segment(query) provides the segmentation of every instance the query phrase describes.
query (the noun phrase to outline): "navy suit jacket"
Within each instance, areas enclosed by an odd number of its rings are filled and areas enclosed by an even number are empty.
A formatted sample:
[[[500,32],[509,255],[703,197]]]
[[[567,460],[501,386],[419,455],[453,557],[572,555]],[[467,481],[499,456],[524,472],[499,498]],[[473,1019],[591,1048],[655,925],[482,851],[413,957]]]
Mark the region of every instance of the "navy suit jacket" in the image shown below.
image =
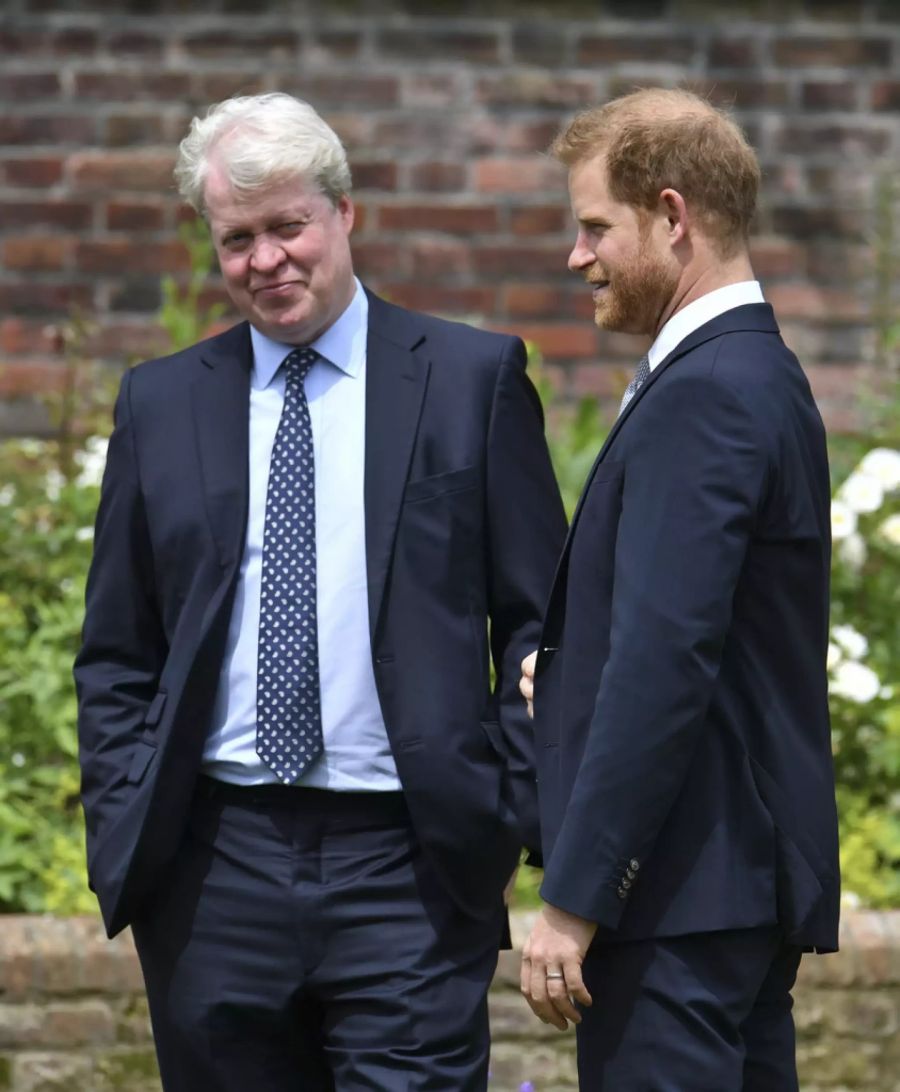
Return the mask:
[[[483,918],[498,911],[501,892],[524,845],[539,853],[532,731],[517,689],[520,660],[537,645],[543,609],[565,533],[565,519],[544,439],[540,403],[526,376],[522,341],[405,311],[370,295],[364,486],[369,618],[375,678],[387,731],[415,831],[453,898],[467,911]],[[127,924],[159,883],[182,838],[216,690],[247,526],[249,381],[252,361],[249,327],[244,323],[182,352],[137,366],[123,377],[98,514],[82,644],[76,663],[82,791],[87,827],[89,875],[111,936]],[[491,685],[489,644],[497,683]]]
[[[782,341],[770,306],[756,303],[727,311],[690,335],[658,366],[615,424],[597,459],[574,516],[549,603],[536,670],[535,721],[545,876],[541,894],[548,902],[600,924],[599,938],[639,939],[779,924],[792,943],[826,950],[836,948],[839,899],[837,830],[826,683],[830,546],[830,491],[824,430],[801,367]]]

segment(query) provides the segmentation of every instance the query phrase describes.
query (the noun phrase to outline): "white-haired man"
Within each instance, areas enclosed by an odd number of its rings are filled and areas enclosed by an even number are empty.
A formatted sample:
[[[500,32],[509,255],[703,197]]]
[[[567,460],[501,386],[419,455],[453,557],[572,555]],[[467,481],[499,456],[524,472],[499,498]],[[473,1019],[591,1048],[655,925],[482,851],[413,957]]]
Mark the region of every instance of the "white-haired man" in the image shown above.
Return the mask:
[[[98,520],[76,676],[90,873],[111,935],[131,923],[143,966],[164,1086],[171,1090],[476,1090],[487,1082],[486,992],[506,923],[502,894],[522,847],[538,848],[530,731],[517,694],[517,664],[538,638],[540,613],[563,537],[564,518],[520,341],[402,310],[365,291],[354,276],[349,239],[354,217],[346,159],[338,138],[307,104],[278,94],[228,100],[195,121],[181,145],[176,173],[182,193],[208,222],[228,292],[244,321],[219,336],[126,373],[120,393]]]

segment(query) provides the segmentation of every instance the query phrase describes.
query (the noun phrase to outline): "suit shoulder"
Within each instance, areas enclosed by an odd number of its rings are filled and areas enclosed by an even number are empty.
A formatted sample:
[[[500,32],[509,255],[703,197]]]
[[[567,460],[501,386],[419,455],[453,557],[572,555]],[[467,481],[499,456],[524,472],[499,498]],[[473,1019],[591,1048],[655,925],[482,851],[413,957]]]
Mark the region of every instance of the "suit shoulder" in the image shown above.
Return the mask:
[[[501,361],[524,363],[524,343],[515,335],[481,329],[467,323],[401,307],[370,294],[370,327],[380,335],[407,346],[425,340],[432,355],[433,362],[439,364],[445,353],[452,358],[455,367],[492,364],[497,367]]]
[[[207,357],[214,358],[221,355],[233,356],[250,351],[249,330],[246,323],[242,322],[226,330],[181,349],[158,357],[145,360],[133,366],[130,370],[132,386],[141,390],[184,381],[189,373],[191,365]]]

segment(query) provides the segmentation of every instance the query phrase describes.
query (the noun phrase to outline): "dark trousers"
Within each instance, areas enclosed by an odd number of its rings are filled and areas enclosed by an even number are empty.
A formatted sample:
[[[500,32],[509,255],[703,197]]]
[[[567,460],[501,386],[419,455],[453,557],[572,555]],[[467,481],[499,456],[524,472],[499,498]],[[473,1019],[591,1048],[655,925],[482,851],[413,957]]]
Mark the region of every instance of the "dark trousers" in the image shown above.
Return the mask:
[[[486,1089],[489,1045],[486,994],[495,966],[504,917],[500,904],[495,921],[477,921],[462,915],[442,888],[417,843],[400,794],[342,793],[271,786],[263,790],[223,788],[202,780],[185,841],[166,884],[132,927],[146,983],[160,1069],[166,1092],[477,1092]]]
[[[594,1001],[593,1008],[582,1010],[583,1020],[577,1031],[579,1084],[581,1092],[798,1092],[791,991],[800,961],[800,948],[784,946],[780,931],[771,927],[621,943],[594,943],[584,963],[584,979]]]

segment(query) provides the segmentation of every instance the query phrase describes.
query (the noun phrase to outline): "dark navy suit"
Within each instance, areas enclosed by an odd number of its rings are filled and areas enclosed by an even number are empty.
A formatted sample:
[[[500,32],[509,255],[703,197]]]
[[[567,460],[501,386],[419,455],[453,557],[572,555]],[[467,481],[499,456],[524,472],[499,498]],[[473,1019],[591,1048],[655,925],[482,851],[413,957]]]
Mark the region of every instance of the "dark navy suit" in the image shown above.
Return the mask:
[[[565,532],[564,515],[544,442],[539,401],[525,374],[522,341],[409,312],[370,296],[366,396],[365,520],[370,634],[376,685],[414,839],[438,885],[466,923],[482,922],[496,949],[503,892],[523,845],[539,853],[532,733],[517,687],[520,660],[537,645],[541,615]],[[83,646],[76,663],[89,872],[110,935],[134,921],[147,949],[166,942],[150,935],[161,889],[192,883],[179,856],[189,833],[200,846],[213,820],[196,812],[198,769],[215,696],[243,547],[247,512],[247,436],[251,344],[246,323],[173,356],[141,365],[124,376],[109,452],[88,589]],[[311,838],[313,819],[327,819],[330,794],[307,789],[302,837]],[[384,921],[385,966],[390,969],[392,906],[374,910]],[[497,685],[489,678],[492,651]],[[393,989],[385,970],[383,991]]]
[[[684,1049],[684,1084],[673,1061],[668,1079],[657,1079],[651,1058],[666,1059],[666,1036],[689,1035],[687,1024],[655,1022],[639,998],[641,977],[653,991],[653,944],[663,945],[680,967],[719,961],[721,978],[732,973],[747,986],[734,1011],[749,1019],[755,1000],[767,992],[766,967],[790,987],[792,951],[837,946],[839,887],[836,816],[825,673],[830,545],[830,491],[823,426],[797,359],[785,348],[769,305],[751,304],[726,311],[689,335],[656,369],[617,421],[594,464],[572,523],[548,607],[536,669],[535,718],[545,876],[541,894],[548,902],[600,924],[584,968],[595,1009],[579,1030],[583,1087],[648,1092],[663,1089],[720,1092],[740,1086]],[[727,935],[761,938],[742,955],[760,974],[729,965],[706,937]],[[655,1044],[646,1065],[622,1061],[635,1020]],[[703,1006],[684,985],[683,1013],[714,1004],[716,971],[708,969]],[[616,1028],[602,1022],[611,1009],[618,1010]],[[677,974],[660,991],[681,989]]]

